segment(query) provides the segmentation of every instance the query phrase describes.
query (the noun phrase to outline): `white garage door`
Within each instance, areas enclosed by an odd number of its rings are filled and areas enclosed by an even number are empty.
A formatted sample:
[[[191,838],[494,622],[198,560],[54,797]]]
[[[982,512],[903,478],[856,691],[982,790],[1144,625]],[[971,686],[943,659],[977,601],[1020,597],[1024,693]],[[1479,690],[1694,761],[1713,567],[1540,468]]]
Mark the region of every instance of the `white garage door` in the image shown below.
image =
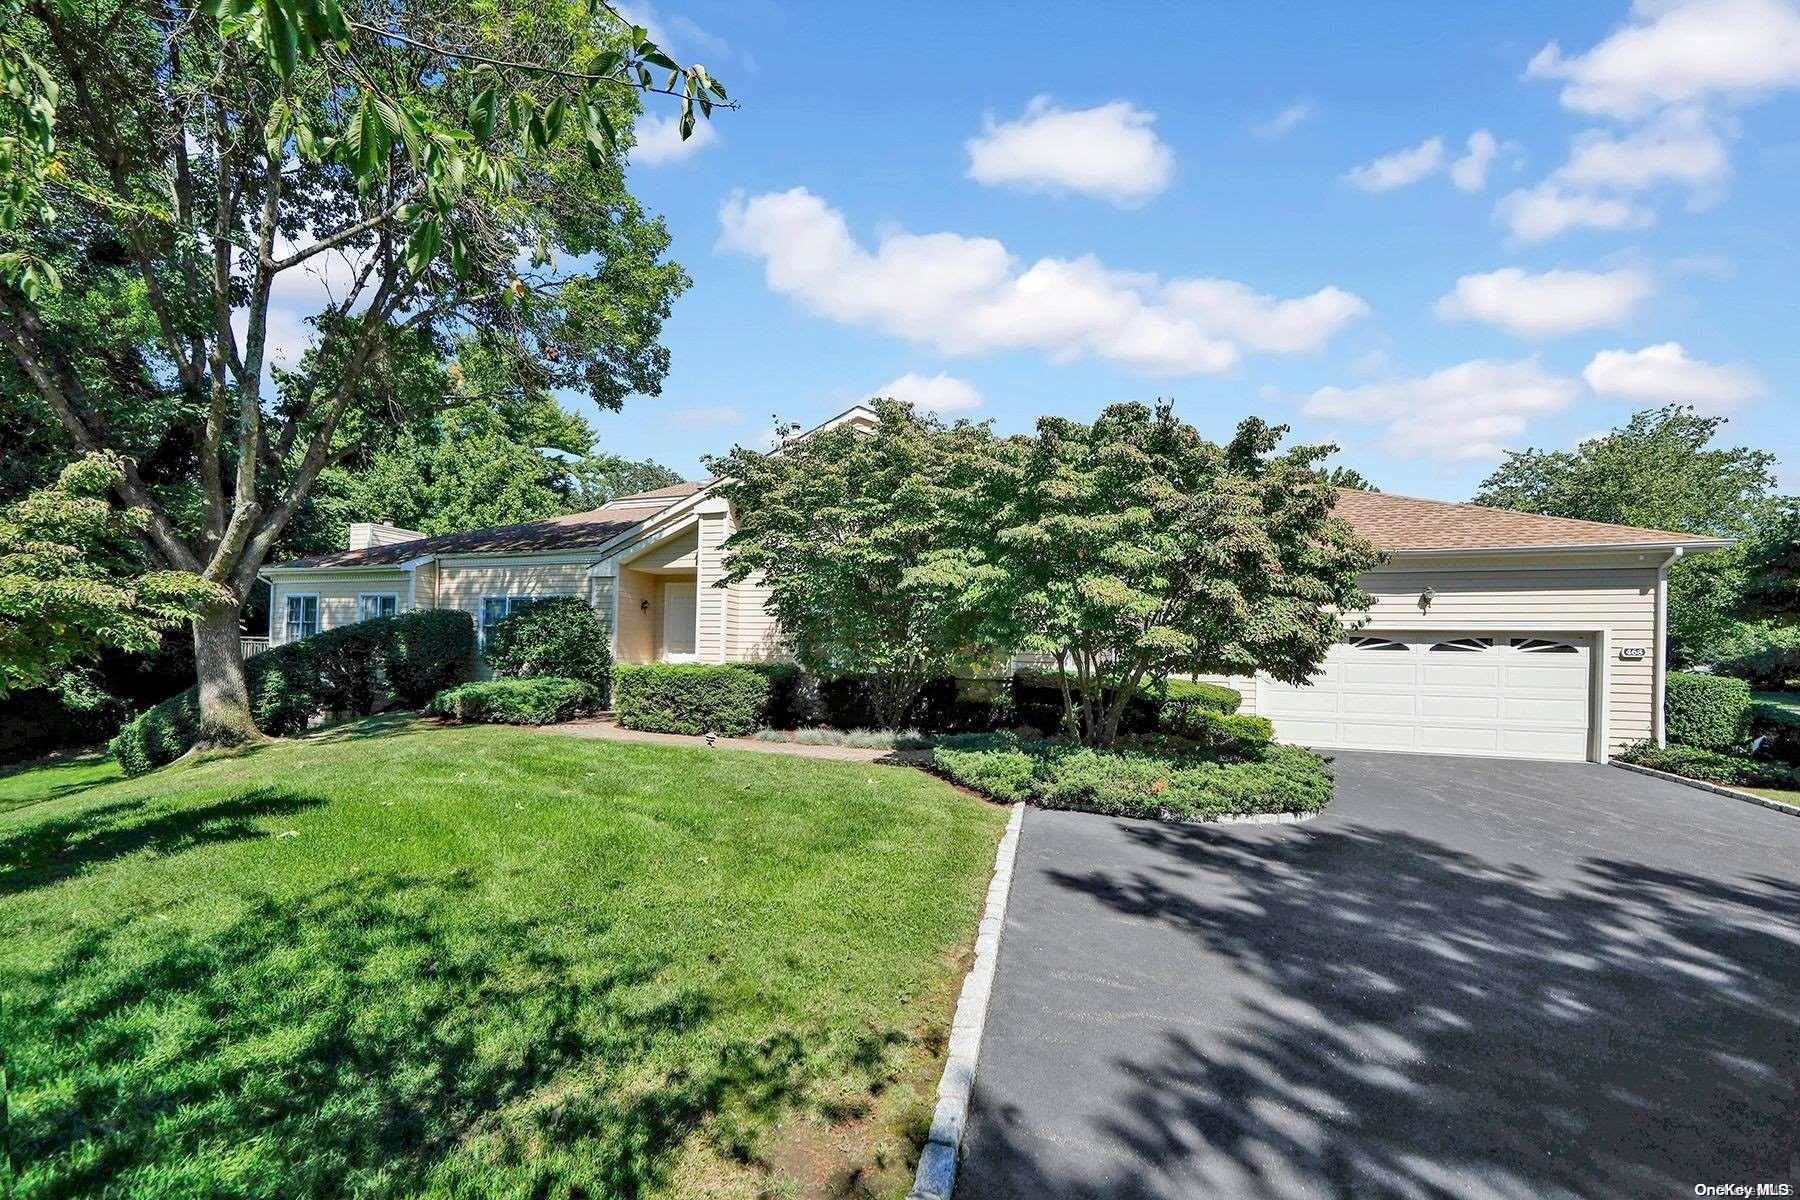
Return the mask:
[[[1590,647],[1584,638],[1573,636],[1446,633],[1359,635],[1334,648],[1308,687],[1261,681],[1258,712],[1271,719],[1280,740],[1318,747],[1548,759],[1586,759],[1590,716]]]

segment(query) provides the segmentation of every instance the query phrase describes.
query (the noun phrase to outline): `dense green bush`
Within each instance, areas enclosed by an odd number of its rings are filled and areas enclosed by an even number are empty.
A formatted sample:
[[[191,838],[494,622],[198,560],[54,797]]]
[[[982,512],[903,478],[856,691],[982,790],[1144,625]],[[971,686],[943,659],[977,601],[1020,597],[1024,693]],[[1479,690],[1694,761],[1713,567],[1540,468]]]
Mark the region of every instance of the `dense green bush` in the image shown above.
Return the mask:
[[[729,664],[619,664],[613,671],[613,704],[620,724],[626,728],[657,732],[745,736],[766,725],[772,688],[770,673],[759,665]]]
[[[586,681],[552,676],[536,676],[529,678],[505,678],[466,683],[439,692],[428,707],[431,712],[459,722],[542,725],[567,721],[598,712],[605,701],[601,690]]]
[[[1060,733],[1063,719],[1062,684],[1056,673],[1020,671],[1013,676],[1012,687],[1015,722],[1051,734]],[[1150,692],[1140,692],[1129,701],[1121,717],[1119,732],[1125,734],[1154,731],[1162,705],[1161,697]],[[1115,690],[1107,687],[1096,701],[1097,706],[1110,702]],[[1080,703],[1079,690],[1072,678],[1070,684],[1076,703]]]
[[[1800,645],[1771,645],[1721,661],[1716,668],[1719,673],[1742,679],[1753,686],[1770,690],[1800,689]]]
[[[1228,686],[1192,680],[1171,679],[1166,682],[1163,692],[1165,707],[1169,705],[1191,706],[1229,714],[1237,712],[1242,702],[1242,694]]]
[[[1273,726],[1268,719],[1253,715],[1221,712],[1185,704],[1165,706],[1160,717],[1159,730],[1164,733],[1192,740],[1207,746],[1222,746],[1237,743],[1261,744],[1273,740]]]
[[[1751,702],[1750,686],[1743,680],[1724,676],[1671,672],[1667,678],[1666,734],[1669,741],[1701,749],[1722,750],[1739,746],[1748,740]]]
[[[1771,759],[1709,750],[1690,746],[1672,745],[1660,748],[1646,742],[1631,746],[1615,755],[1619,760],[1696,779],[1727,785],[1779,788],[1793,788],[1800,785],[1792,768]]]
[[[1792,765],[1800,765],[1800,706],[1756,698],[1752,705],[1750,734],[1752,738],[1762,738],[1759,754]]]
[[[487,637],[483,656],[499,676],[517,678],[552,677],[581,680],[604,692],[609,686],[612,665],[608,632],[590,605],[578,596],[551,597],[519,606],[495,624]]]
[[[1136,749],[1103,752],[1060,741],[1028,740],[1005,733],[949,737],[933,747],[934,766],[952,780],[1004,802],[1028,800],[1043,806],[1139,817],[1211,818],[1233,814],[1313,812],[1330,800],[1334,783],[1324,758],[1299,748],[1266,743],[1159,753]]]
[[[366,716],[388,698],[407,707],[422,704],[438,691],[468,678],[473,661],[474,631],[470,615],[452,610],[425,610],[332,628],[305,640],[278,646],[246,660],[245,671],[253,718],[261,732],[277,737],[301,733],[317,715]],[[191,688],[143,712],[121,728],[107,746],[127,774],[137,775],[178,758],[194,745],[200,728],[197,690]]]

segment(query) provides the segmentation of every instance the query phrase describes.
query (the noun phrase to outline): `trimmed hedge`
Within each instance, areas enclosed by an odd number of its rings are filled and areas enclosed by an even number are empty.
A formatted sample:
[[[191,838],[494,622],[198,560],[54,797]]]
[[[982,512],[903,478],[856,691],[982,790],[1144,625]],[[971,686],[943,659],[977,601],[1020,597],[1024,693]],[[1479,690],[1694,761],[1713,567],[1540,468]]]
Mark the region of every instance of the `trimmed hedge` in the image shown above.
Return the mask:
[[[1253,715],[1220,712],[1186,705],[1164,707],[1159,724],[1160,732],[1178,737],[1187,738],[1207,746],[1222,746],[1236,743],[1263,744],[1273,740],[1273,727],[1269,719]]]
[[[408,708],[422,705],[440,690],[469,677],[475,646],[473,622],[467,613],[448,610],[426,610],[341,626],[255,655],[244,663],[253,719],[260,731],[273,736],[297,735],[321,712],[347,716],[369,715],[386,697]],[[194,745],[200,728],[197,688],[192,688],[148,709],[123,726],[107,746],[128,775],[138,775],[178,758]]]
[[[1326,760],[1298,747],[1264,744],[1160,754],[1130,749],[1106,753],[1064,742],[1025,739],[1002,733],[945,738],[932,749],[934,766],[950,779],[1003,802],[1031,801],[1041,806],[1134,817],[1204,819],[1237,814],[1314,812],[1326,806],[1335,786]]]
[[[1749,683],[1732,677],[1671,671],[1667,678],[1666,734],[1669,741],[1708,750],[1723,750],[1738,747],[1749,739],[1751,699]]]
[[[692,734],[748,735],[765,726],[776,673],[759,665],[735,664],[619,664],[613,672],[613,704],[620,726],[643,731]]]
[[[550,677],[579,680],[605,692],[609,684],[612,666],[609,633],[591,606],[580,597],[558,596],[521,605],[497,622],[489,634],[482,655],[499,676],[511,678]]]
[[[557,723],[599,712],[605,700],[601,690],[586,681],[552,676],[537,676],[529,678],[508,678],[466,683],[440,692],[429,705],[430,712],[460,722],[542,725]]]
[[[1228,686],[1199,681],[1171,679],[1166,682],[1164,693],[1165,706],[1176,705],[1196,707],[1227,714],[1236,713],[1243,702],[1241,693]]]
[[[1631,746],[1615,755],[1619,760],[1699,780],[1728,785],[1776,788],[1800,788],[1794,769],[1766,758],[1707,750],[1690,746],[1672,745],[1662,748],[1647,742]]]

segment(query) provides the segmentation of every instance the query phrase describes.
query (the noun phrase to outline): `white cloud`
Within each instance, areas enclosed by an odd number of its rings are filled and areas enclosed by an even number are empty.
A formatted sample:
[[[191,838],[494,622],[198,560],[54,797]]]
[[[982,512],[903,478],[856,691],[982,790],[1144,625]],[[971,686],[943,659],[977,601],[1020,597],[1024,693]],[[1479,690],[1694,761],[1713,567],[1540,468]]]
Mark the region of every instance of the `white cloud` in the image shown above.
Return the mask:
[[[1333,286],[1291,301],[1268,296],[1233,281],[1212,279],[1159,280],[1155,275],[1111,269],[1091,255],[1071,259],[1046,257],[1023,266],[994,238],[888,232],[871,251],[854,239],[842,214],[804,188],[730,198],[721,209],[720,249],[760,259],[770,288],[835,321],[879,329],[953,355],[1033,348],[1062,363],[1093,355],[1151,375],[1219,373],[1238,364],[1241,345],[1255,351],[1292,352],[1316,348],[1368,308],[1360,299]]]
[[[1575,228],[1590,228],[1613,231],[1646,227],[1654,222],[1654,214],[1647,208],[1623,199],[1567,189],[1553,178],[1531,187],[1513,190],[1496,204],[1495,213],[1518,241],[1528,243],[1547,240]]]
[[[1730,164],[1723,138],[1705,115],[1694,109],[1680,109],[1626,135],[1618,135],[1606,130],[1590,130],[1575,138],[1569,159],[1553,178],[1581,188],[1606,188],[1622,191],[1639,191],[1665,182],[1696,189],[1718,185],[1730,174]]]
[[[639,119],[634,130],[636,142],[629,156],[634,163],[653,166],[684,161],[717,140],[718,135],[710,119],[698,119],[687,140],[680,138],[678,113],[666,115],[646,114]]]
[[[1671,104],[1714,99],[1740,103],[1779,89],[1800,86],[1800,8],[1783,0],[1637,0],[1631,22],[1582,54],[1566,56],[1555,42],[1548,43],[1529,63],[1526,77],[1564,80],[1561,102],[1573,110],[1631,120]]]
[[[1174,177],[1174,155],[1151,129],[1155,116],[1121,100],[1085,110],[1060,109],[1045,95],[1031,100],[1020,118],[1002,123],[986,118],[983,133],[965,143],[970,161],[967,176],[984,185],[1012,185],[1041,190],[1078,192],[1101,197],[1124,207],[1140,204],[1164,190]]]
[[[1459,189],[1466,192],[1480,191],[1486,186],[1489,170],[1499,151],[1499,143],[1489,131],[1483,129],[1476,131],[1469,136],[1466,143],[1466,153],[1452,164],[1449,171],[1452,183]]]
[[[1535,359],[1509,361],[1473,360],[1425,376],[1372,383],[1351,388],[1325,387],[1310,394],[1303,409],[1310,416],[1384,425],[1387,445],[1398,454],[1461,460],[1498,458],[1534,417],[1559,411],[1574,402],[1580,390],[1575,381],[1546,372]]]
[[[1251,131],[1255,136],[1265,139],[1275,139],[1285,135],[1317,114],[1317,107],[1311,100],[1304,100],[1289,105],[1266,120],[1252,124]]]
[[[1309,352],[1320,348],[1348,323],[1369,313],[1368,305],[1358,296],[1331,286],[1304,297],[1282,301],[1259,293],[1241,283],[1223,279],[1191,279],[1171,282],[1163,291],[1169,305],[1211,333],[1229,337],[1254,350],[1275,353]]]
[[[1728,410],[1763,394],[1765,388],[1759,376],[1745,368],[1712,364],[1688,357],[1679,342],[1666,342],[1636,351],[1608,350],[1598,352],[1582,373],[1594,393],[1637,403],[1658,404],[1683,403],[1714,412]]]
[[[1374,159],[1345,173],[1343,179],[1352,186],[1369,193],[1380,193],[1411,185],[1442,169],[1446,158],[1444,142],[1441,137],[1434,136],[1416,146]]]
[[[943,373],[930,376],[914,373],[907,373],[874,390],[869,398],[886,397],[913,405],[919,411],[945,414],[970,411],[981,406],[982,398],[978,389],[969,381]]]
[[[668,420],[675,426],[686,429],[705,430],[740,425],[745,421],[745,415],[739,408],[729,405],[691,407],[674,410],[668,414]]]
[[[1494,324],[1521,336],[1544,337],[1617,324],[1629,317],[1654,292],[1653,282],[1647,273],[1630,267],[1612,272],[1554,270],[1532,275],[1515,267],[1459,277],[1452,291],[1439,299],[1434,312],[1444,320],[1476,320]]]

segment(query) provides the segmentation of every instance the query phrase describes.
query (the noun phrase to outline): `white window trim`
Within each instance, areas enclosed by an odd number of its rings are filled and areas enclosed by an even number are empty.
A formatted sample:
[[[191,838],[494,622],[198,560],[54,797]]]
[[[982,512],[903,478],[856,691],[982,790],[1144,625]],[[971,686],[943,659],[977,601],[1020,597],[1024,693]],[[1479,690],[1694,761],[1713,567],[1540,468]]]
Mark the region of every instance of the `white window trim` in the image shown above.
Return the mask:
[[[401,610],[399,604],[399,593],[394,591],[382,591],[378,592],[359,592],[357,598],[358,621],[372,619],[363,616],[364,606],[364,601],[368,599],[393,599],[393,611],[396,616]],[[377,611],[376,617],[384,615]]]
[[[323,618],[324,612],[320,592],[286,592],[281,594],[282,604],[281,624],[283,637],[281,644],[289,644],[293,641],[303,640],[305,636],[311,636],[323,631],[324,627]],[[289,606],[293,600],[313,599],[315,619],[313,635],[302,634],[300,638],[288,638],[289,621],[287,616]]]

